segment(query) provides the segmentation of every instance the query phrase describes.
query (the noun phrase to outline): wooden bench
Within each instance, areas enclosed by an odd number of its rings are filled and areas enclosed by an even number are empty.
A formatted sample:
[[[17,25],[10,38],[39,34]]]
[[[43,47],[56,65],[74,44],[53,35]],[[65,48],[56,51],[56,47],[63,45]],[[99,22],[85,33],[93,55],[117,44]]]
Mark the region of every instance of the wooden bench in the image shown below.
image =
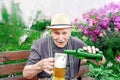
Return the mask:
[[[3,62],[11,61],[16,60],[21,60],[28,59],[28,58],[30,51],[31,50],[26,50],[22,51],[16,51],[4,52],[0,52],[0,76],[9,75],[9,76],[12,75],[14,76],[8,77],[8,76],[4,78],[0,78],[0,80],[38,80],[37,77],[35,77],[31,79],[26,79],[21,75],[23,74],[19,75],[16,75],[16,73],[20,73],[21,72],[22,73],[24,67],[26,63],[26,62],[15,63],[13,64],[14,63],[10,64],[3,64]],[[89,72],[88,67],[86,66],[81,66],[80,71],[81,69],[81,73],[79,73],[79,76],[84,74],[88,72]]]

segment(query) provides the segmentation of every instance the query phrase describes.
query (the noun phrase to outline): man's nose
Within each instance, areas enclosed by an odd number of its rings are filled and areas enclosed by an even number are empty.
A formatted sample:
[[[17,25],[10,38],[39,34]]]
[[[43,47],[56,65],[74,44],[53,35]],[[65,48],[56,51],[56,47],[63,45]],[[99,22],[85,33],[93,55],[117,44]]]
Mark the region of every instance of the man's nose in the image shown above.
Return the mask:
[[[59,39],[63,39],[63,35],[61,33],[59,36]]]

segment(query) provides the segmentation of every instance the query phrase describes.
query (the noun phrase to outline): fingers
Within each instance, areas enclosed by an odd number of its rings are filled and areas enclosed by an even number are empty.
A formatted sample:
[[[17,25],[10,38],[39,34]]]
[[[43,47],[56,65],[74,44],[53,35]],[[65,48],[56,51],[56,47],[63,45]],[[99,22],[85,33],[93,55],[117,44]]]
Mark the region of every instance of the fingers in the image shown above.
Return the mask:
[[[94,47],[95,46],[89,47],[91,46],[85,46],[82,48],[90,53],[93,53],[94,54],[99,51],[99,49]]]
[[[105,57],[103,56],[101,63],[104,64],[106,61]]]
[[[84,46],[83,49],[87,51],[87,46]]]
[[[52,58],[47,58],[49,62],[54,62],[54,58],[50,57]]]
[[[96,51],[99,52],[99,50],[100,49],[96,48]]]
[[[41,67],[42,65],[42,70],[43,70],[49,74],[51,74],[53,72],[54,64],[54,58],[45,58],[47,59],[42,59],[41,62],[42,62]]]
[[[104,56],[103,55],[102,61],[96,62],[95,60],[94,63],[100,66],[101,65],[105,64],[106,60]],[[93,63],[93,60],[92,61]]]
[[[97,53],[96,52],[96,50],[94,46],[92,46],[91,49],[93,54]]]
[[[53,72],[53,70],[45,69],[44,71],[49,74],[52,74]]]
[[[90,53],[92,53],[92,48],[89,46],[87,46],[87,51]]]
[[[45,68],[44,71],[49,74],[52,74],[53,72],[53,67],[49,66]]]

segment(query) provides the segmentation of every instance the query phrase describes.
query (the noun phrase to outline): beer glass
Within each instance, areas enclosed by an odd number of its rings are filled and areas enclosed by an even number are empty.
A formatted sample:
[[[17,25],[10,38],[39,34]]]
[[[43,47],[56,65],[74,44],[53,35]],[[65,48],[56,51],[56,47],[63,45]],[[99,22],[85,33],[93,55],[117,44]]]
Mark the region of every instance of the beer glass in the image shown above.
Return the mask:
[[[66,80],[64,79],[66,72],[66,68],[67,58],[67,54],[61,53],[55,53],[55,60],[53,74],[53,80]]]

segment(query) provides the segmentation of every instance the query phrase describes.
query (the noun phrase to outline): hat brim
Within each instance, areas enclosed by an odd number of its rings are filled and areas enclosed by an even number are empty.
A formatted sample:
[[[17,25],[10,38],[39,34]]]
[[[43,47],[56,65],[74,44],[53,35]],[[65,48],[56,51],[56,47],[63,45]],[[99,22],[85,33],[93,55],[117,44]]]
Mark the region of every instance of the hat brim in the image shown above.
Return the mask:
[[[47,28],[68,28],[73,27],[75,26],[47,26]]]

